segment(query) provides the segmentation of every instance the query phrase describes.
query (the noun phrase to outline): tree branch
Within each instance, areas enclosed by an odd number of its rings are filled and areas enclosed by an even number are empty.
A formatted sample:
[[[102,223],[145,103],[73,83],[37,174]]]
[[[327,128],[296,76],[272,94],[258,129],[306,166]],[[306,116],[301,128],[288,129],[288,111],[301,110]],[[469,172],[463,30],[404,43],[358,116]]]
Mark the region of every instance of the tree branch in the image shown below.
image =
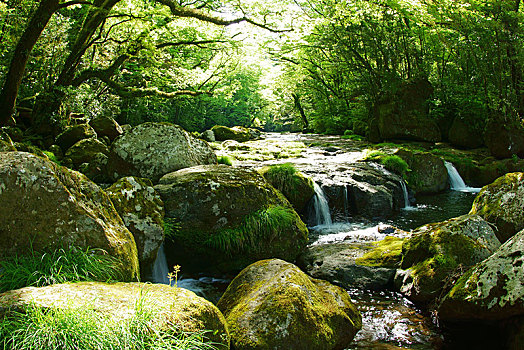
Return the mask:
[[[75,5],[92,5],[94,4],[89,1],[85,0],[73,0],[61,4],[57,7],[60,9]]]

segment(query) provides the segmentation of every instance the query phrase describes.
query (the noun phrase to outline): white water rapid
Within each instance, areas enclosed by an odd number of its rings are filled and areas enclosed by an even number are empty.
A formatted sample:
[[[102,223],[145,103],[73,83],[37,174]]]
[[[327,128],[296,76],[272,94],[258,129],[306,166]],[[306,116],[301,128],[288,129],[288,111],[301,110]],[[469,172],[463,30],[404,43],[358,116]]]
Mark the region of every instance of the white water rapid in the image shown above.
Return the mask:
[[[404,205],[403,209],[410,210],[415,208],[417,207],[412,207],[409,200],[409,195],[406,184],[402,179],[400,182],[404,197]]]
[[[475,193],[479,192],[482,188],[476,188],[467,186],[462,178],[453,164],[449,162],[445,162],[445,165],[448,172],[448,176],[450,184],[451,190],[465,192],[470,192]]]
[[[329,207],[328,202],[324,193],[321,187],[316,183],[314,183],[314,188],[315,192],[313,206],[314,204],[315,220],[315,226],[322,225],[332,225],[332,221]]]

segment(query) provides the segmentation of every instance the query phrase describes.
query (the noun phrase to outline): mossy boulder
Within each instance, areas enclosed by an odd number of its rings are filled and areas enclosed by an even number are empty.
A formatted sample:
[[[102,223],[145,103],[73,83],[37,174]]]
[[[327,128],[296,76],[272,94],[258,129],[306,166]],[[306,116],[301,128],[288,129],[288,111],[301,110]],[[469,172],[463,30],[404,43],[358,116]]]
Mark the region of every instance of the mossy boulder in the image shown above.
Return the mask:
[[[444,191],[448,186],[448,173],[443,160],[439,157],[433,154],[426,152],[415,152],[404,149],[400,149],[394,153],[405,160],[411,170],[411,171],[407,173],[407,183],[409,188],[413,191],[420,194],[432,194]]]
[[[404,240],[403,238],[392,236],[386,236],[383,240],[372,243],[372,249],[355,260],[356,264],[366,266],[391,268],[395,269],[399,267],[402,259],[402,247]]]
[[[258,261],[244,269],[231,283],[217,305],[225,316],[230,331],[232,347],[237,350],[250,349],[298,349],[302,350],[345,349],[361,327],[361,315],[351,301],[346,291],[325,281],[310,278],[294,265],[278,259]]]
[[[136,280],[139,276],[137,249],[133,236],[125,226],[106,193],[82,174],[57,165],[50,161],[25,152],[0,153],[0,228],[0,257],[31,254],[31,249],[38,252],[51,251],[62,247],[67,248],[74,246],[104,249],[109,255],[118,259],[124,280]]]
[[[270,257],[276,257],[293,262],[307,244],[307,229],[287,200],[256,171],[230,167],[225,165],[205,165],[184,169],[165,175],[155,187],[164,202],[167,222],[171,222],[175,228],[170,236],[172,243],[166,247],[166,256],[175,263],[197,269],[225,271],[238,271],[255,261]]]
[[[156,258],[158,250],[164,239],[164,207],[161,199],[154,189],[151,180],[133,177],[126,177],[120,179],[105,191],[113,203],[116,210],[122,219],[125,225],[131,232],[135,239],[138,251],[138,256],[141,268],[143,279],[151,274],[151,268]]]
[[[96,282],[82,282],[78,283],[58,284],[39,288],[28,287],[0,294],[0,320],[14,312],[23,312],[26,308],[35,306],[47,309],[80,309],[89,308],[100,314],[101,319],[108,317],[115,322],[124,322],[134,316],[140,306],[142,311],[154,313],[154,321],[149,324],[152,330],[160,332],[170,330],[181,332],[204,332],[209,341],[217,344],[220,349],[229,349],[229,336],[227,327],[224,317],[218,309],[210,302],[185,289],[159,284],[131,283],[121,283],[111,284]]]
[[[56,144],[60,146],[64,153],[72,146],[83,139],[96,138],[97,135],[94,129],[88,124],[80,124],[73,126],[69,127],[56,137]]]
[[[103,153],[95,153],[89,163],[82,163],[78,168],[79,171],[85,175],[91,180],[96,183],[111,183],[112,181],[109,177],[107,173],[108,156]],[[69,159],[68,157],[64,159]]]
[[[84,139],[76,143],[72,146],[66,151],[65,156],[71,159],[75,167],[77,167],[81,164],[86,163],[90,163],[95,157],[99,153],[107,155],[109,154],[109,149],[105,144],[98,140],[94,138]]]
[[[412,235],[406,239],[402,246],[402,256],[401,269],[409,269],[407,273],[398,272],[395,282],[402,292],[413,301],[421,303],[428,303],[437,298],[446,283],[446,279],[460,268],[472,266],[493,254],[500,244],[489,224],[477,215],[465,215],[445,221],[422,226],[413,231]]]
[[[216,141],[235,140],[233,141],[243,142],[251,140],[256,138],[248,128],[243,127],[239,126],[231,127],[217,125],[212,127],[211,131],[213,131]]]
[[[355,243],[339,242],[341,243],[323,244],[315,245],[308,247],[307,252],[301,255],[297,263],[306,273],[314,278],[323,279],[346,289],[353,288],[368,290],[382,290],[390,288],[392,286],[397,266],[391,266],[394,264],[385,264],[385,266],[380,266],[375,262],[370,264],[367,259],[363,260],[363,257],[370,253],[375,247],[373,243]],[[400,250],[397,255],[400,256]]]
[[[450,321],[464,320],[477,321],[490,321],[507,319],[518,316],[524,318],[524,229],[507,241],[492,255],[469,270],[459,279],[443,299],[438,310],[440,319]]]
[[[524,229],[524,173],[520,172],[516,173],[509,173],[497,179],[491,184],[484,187],[474,200],[470,214],[477,214],[483,217],[487,221],[495,225],[497,229],[495,232],[501,242],[505,242],[517,232]]]
[[[433,92],[433,88],[427,79],[423,78],[408,80],[400,86],[395,93],[388,93],[373,106],[373,117],[371,122],[370,129],[378,129],[374,133],[379,135],[371,135],[374,142],[377,138],[382,140],[395,139],[432,142],[436,142],[440,141],[441,137],[440,131],[435,121],[428,117],[428,109],[427,100]]]
[[[135,127],[118,138],[113,142],[109,156],[108,173],[114,180],[126,176],[133,176],[149,178],[155,183],[165,174],[184,168],[204,164],[216,164],[217,160],[216,155],[205,141],[193,137],[179,126],[167,123],[152,123],[148,122]]]
[[[315,193],[313,180],[302,173],[297,171],[289,162],[288,164],[274,165],[258,169],[259,173],[272,185],[281,192],[290,202],[297,212],[304,213],[307,205],[314,195]]]
[[[89,125],[93,128],[99,137],[103,137],[104,136],[108,137],[111,142],[117,137],[124,133],[119,124],[112,118],[108,116],[99,116],[89,121]]]

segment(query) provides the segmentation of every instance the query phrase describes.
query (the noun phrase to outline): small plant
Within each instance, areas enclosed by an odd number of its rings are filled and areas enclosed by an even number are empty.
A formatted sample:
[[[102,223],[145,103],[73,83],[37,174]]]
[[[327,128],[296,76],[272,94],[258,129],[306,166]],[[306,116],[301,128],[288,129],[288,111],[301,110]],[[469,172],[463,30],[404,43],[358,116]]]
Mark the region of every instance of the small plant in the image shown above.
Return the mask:
[[[173,285],[172,281],[173,282],[174,280],[174,286],[177,287],[178,275],[178,274],[180,271],[180,265],[174,265],[173,267],[173,271],[168,274],[167,276],[169,280],[170,283],[168,284]]]
[[[179,221],[173,218],[166,218],[165,217],[163,227],[164,225],[164,233],[165,237],[171,240],[173,240],[180,231],[181,229],[181,225]]]
[[[50,160],[55,163],[59,165],[61,165],[60,161],[57,158],[53,152],[49,151],[43,151],[43,152],[49,159]]]
[[[233,164],[233,158],[229,156],[225,155],[217,158],[217,163],[220,164],[224,164],[230,166],[234,165]]]
[[[344,132],[344,136],[348,136],[353,135],[353,131],[351,130],[345,130]]]
[[[30,255],[26,256],[18,256],[3,258],[0,262],[0,292],[22,288],[28,286],[42,286],[60,283],[82,281],[101,281],[108,282],[121,280],[120,270],[117,259],[110,256],[101,249],[78,248],[74,247],[69,249],[60,249],[50,252],[39,253],[32,251]]]

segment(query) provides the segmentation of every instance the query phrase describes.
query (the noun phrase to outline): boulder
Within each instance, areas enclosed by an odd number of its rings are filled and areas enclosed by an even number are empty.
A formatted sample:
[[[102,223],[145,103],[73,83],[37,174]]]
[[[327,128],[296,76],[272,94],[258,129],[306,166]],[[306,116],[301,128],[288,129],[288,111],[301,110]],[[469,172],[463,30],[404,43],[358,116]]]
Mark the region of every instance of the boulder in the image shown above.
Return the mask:
[[[289,201],[298,213],[304,213],[307,205],[314,195],[315,194],[314,185],[312,179],[299,172],[290,164],[283,164],[281,165],[277,165],[265,167],[258,170],[261,175],[273,186],[281,192]]]
[[[378,128],[380,139],[396,139],[431,142],[437,142],[441,140],[441,136],[440,131],[435,121],[429,118],[428,111],[427,100],[433,92],[433,88],[426,78],[409,80],[400,86],[396,93],[386,95],[373,106],[373,117],[371,123],[370,129]]]
[[[125,226],[106,193],[80,173],[61,167],[50,161],[25,152],[0,153],[0,228],[0,257],[31,254],[31,251],[41,252],[74,246],[104,249],[109,254],[119,260],[124,280],[136,280],[139,276],[137,249],[133,236]]]
[[[103,183],[111,183],[112,181],[107,174],[108,155],[101,153],[96,153],[92,158],[89,163],[84,163],[79,166],[79,171],[85,175],[91,180],[96,183],[102,184]]]
[[[230,167],[225,165],[205,165],[184,169],[165,175],[155,187],[164,202],[167,221],[174,220],[178,224],[174,234],[169,235],[173,242],[166,247],[166,255],[176,263],[197,269],[226,271],[238,271],[253,262],[267,257],[276,257],[292,261],[303,251],[307,242],[307,229],[287,200],[260,175],[256,171]]]
[[[158,250],[164,239],[164,207],[160,196],[156,193],[150,180],[133,177],[126,177],[120,179],[110,187],[106,191],[114,206],[126,226],[134,236],[137,246],[140,265],[143,278],[151,274],[151,268],[156,258]]]
[[[524,229],[524,173],[520,172],[518,173],[509,173],[497,179],[493,183],[482,188],[480,192],[474,200],[470,214],[477,214],[483,217],[487,221],[495,225],[497,229],[495,232],[501,242],[505,242],[517,232]]]
[[[212,130],[206,130],[200,134],[200,138],[208,142],[214,142],[216,141],[214,133]]]
[[[420,194],[432,194],[444,191],[448,186],[448,173],[443,160],[436,155],[426,152],[414,152],[404,149],[400,149],[394,153],[405,160],[411,170],[411,171],[407,173],[407,183],[409,188],[413,191]]]
[[[145,317],[139,314],[152,314],[152,321],[148,325],[155,331],[160,332],[164,331],[187,332],[205,332],[206,341],[214,342],[221,349],[229,349],[229,336],[224,317],[218,309],[210,302],[185,289],[173,287],[161,284],[127,283],[108,284],[97,282],[82,282],[78,283],[58,284],[38,288],[28,287],[0,294],[0,322],[6,317],[34,306],[46,309],[90,309],[100,316],[100,320],[118,325],[132,320],[134,316]]]
[[[521,124],[499,115],[489,117],[485,130],[484,137],[486,145],[493,156],[500,159],[513,157],[511,156],[514,155],[524,158],[524,128]]]
[[[124,176],[135,176],[149,178],[155,183],[165,174],[184,168],[204,164],[216,164],[217,160],[216,155],[205,141],[192,137],[179,126],[167,123],[152,123],[148,122],[135,127],[121,136],[113,142],[109,156],[108,173],[115,180]]]
[[[406,239],[402,246],[402,256],[401,269],[410,269],[406,272],[399,272],[395,278],[395,283],[402,293],[415,302],[428,303],[438,297],[448,278],[463,267],[472,266],[493,254],[500,244],[489,224],[477,215],[465,215],[445,221],[422,226],[413,231],[411,236]]]
[[[56,144],[60,146],[64,153],[72,146],[83,139],[96,138],[97,135],[94,129],[88,124],[81,124],[69,127],[56,137]]]
[[[362,257],[371,251],[374,247],[372,243],[349,243],[343,242],[341,243],[325,244],[315,245],[308,248],[307,252],[300,257],[297,263],[306,273],[314,278],[326,280],[345,289],[355,288],[367,290],[382,290],[392,286],[395,273],[397,267],[387,263],[382,266],[370,263]],[[400,264],[401,252],[401,248],[397,248],[398,265]]]
[[[93,128],[99,137],[104,137],[104,136],[108,137],[111,142],[117,137],[124,133],[119,124],[112,118],[107,116],[99,116],[89,121],[89,125]]]
[[[465,119],[459,117],[455,117],[448,132],[448,138],[450,143],[458,148],[471,149],[480,147],[484,144],[482,132],[475,129],[471,122],[468,123]]]
[[[239,350],[248,349],[287,349],[292,350],[345,349],[361,327],[361,316],[351,301],[346,291],[327,282],[310,278],[294,265],[278,259],[258,261],[244,269],[231,283],[217,305],[224,315],[230,330],[232,348]]]
[[[460,278],[441,301],[438,314],[441,319],[449,321],[465,320],[474,321],[490,321],[507,319],[517,316],[524,317],[524,229],[507,241],[492,255],[469,270]]]
[[[90,138],[81,140],[72,146],[66,151],[65,156],[71,159],[75,167],[77,167],[83,163],[90,163],[95,157],[99,153],[107,155],[109,154],[109,149],[105,144],[94,138]]]
[[[251,131],[247,128],[239,126],[231,127],[231,128],[224,126],[217,125],[212,127],[211,131],[213,131],[216,141],[235,140],[233,141],[243,142],[251,140],[256,138]]]

